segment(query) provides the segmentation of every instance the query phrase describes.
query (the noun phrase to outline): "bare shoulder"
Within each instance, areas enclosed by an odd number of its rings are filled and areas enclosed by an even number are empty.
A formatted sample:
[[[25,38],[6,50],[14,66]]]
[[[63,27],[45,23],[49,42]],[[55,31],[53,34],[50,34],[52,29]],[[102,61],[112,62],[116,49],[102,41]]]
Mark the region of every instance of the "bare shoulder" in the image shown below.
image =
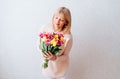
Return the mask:
[[[72,34],[66,34],[64,35],[65,39],[65,48],[68,44],[69,46],[67,47],[72,46],[73,42],[73,39]]]
[[[72,34],[65,34],[64,36],[67,42],[69,41],[73,41],[73,37]]]
[[[65,38],[72,39],[72,37],[73,39],[72,34],[65,34],[65,36],[64,34]]]

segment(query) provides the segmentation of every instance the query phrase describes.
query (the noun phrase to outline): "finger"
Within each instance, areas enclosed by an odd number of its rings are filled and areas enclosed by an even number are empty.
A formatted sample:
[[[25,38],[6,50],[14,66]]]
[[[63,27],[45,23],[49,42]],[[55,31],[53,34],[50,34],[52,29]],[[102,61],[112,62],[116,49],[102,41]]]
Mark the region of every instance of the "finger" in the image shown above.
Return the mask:
[[[44,53],[42,53],[43,57],[47,58],[47,55]]]
[[[46,56],[50,56],[50,55],[47,51],[45,54]]]
[[[47,53],[51,56],[54,55],[50,52]]]
[[[50,56],[54,55],[50,52],[48,52],[46,53]]]

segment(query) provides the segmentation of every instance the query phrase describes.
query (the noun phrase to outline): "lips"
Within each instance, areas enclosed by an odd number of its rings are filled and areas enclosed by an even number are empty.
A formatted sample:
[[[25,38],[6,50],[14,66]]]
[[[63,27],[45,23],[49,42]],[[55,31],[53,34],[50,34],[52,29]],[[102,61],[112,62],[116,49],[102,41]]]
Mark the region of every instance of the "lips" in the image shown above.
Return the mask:
[[[61,24],[57,24],[55,25],[59,25]]]
[[[59,29],[60,24],[55,24]]]

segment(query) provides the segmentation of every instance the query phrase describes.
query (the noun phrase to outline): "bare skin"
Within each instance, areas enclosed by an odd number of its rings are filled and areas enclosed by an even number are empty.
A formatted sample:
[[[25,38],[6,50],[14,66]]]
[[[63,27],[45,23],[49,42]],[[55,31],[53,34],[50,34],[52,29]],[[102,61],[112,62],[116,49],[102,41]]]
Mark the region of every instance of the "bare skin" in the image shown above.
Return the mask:
[[[57,57],[50,52],[45,52],[47,53],[43,53],[43,57],[48,60],[54,60],[52,61],[56,60]]]

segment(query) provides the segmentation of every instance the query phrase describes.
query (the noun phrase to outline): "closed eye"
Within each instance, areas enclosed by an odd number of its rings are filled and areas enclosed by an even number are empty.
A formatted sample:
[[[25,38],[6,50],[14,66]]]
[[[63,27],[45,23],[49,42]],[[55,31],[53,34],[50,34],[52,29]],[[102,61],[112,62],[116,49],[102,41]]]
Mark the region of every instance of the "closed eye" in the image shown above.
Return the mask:
[[[58,17],[55,17],[55,19],[58,19]]]

